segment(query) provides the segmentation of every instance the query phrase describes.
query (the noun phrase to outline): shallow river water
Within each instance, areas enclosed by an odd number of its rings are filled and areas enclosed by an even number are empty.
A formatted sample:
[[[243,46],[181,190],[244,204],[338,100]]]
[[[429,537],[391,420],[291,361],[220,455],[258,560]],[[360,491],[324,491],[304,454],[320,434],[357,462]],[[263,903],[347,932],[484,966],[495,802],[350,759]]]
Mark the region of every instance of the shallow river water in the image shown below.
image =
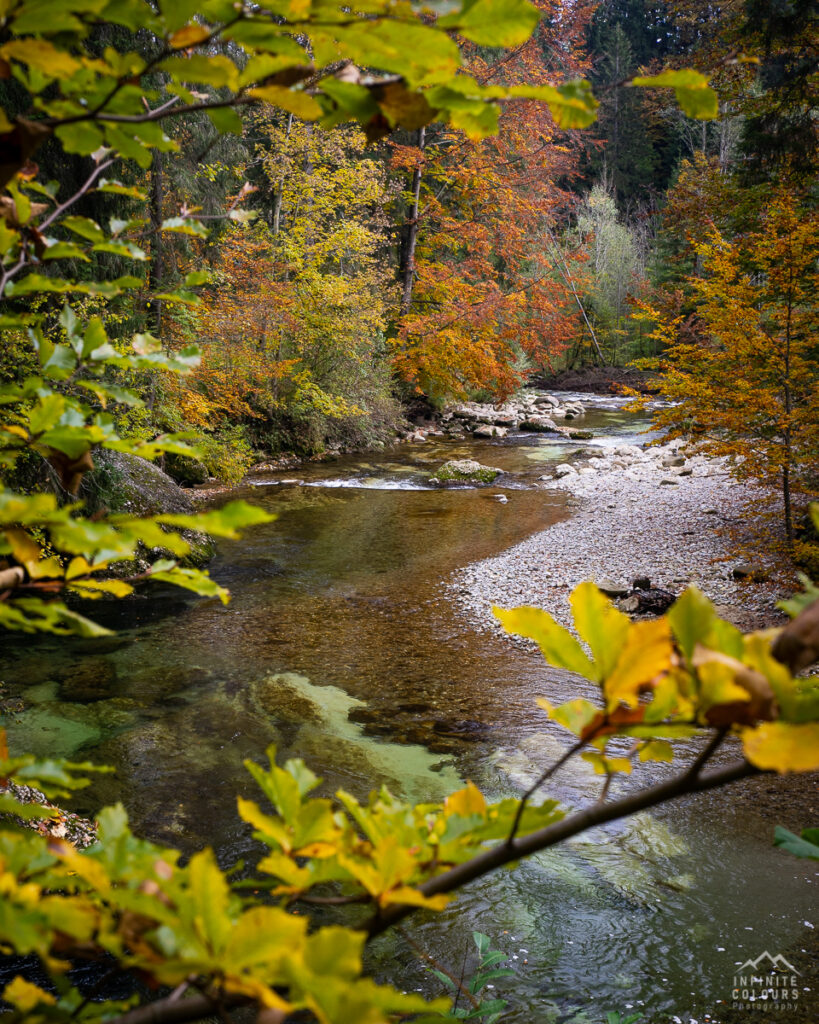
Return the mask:
[[[210,843],[225,864],[256,857],[253,841],[235,814],[235,795],[254,793],[242,759],[259,759],[273,741],[282,756],[302,756],[324,779],[326,792],[342,786],[362,796],[379,783],[417,801],[441,798],[469,777],[494,798],[517,793],[562,751],[562,738],[548,728],[534,701],[539,694],[558,701],[584,692],[575,680],[464,620],[442,583],[456,568],[500,551],[572,513],[571,500],[561,492],[540,490],[537,479],[552,463],[601,445],[636,441],[642,423],[605,401],[582,422],[597,435],[592,442],[569,443],[546,435],[519,435],[493,442],[437,440],[261,477],[239,494],[277,513],[277,521],[222,547],[210,570],[234,595],[230,605],[149,590],[137,600],[102,611],[119,635],[96,642],[4,639],[0,670],[8,694],[24,702],[9,724],[11,750],[90,758],[116,767],[73,807],[91,813],[101,801],[124,800],[136,831],[189,850]],[[770,829],[755,817],[753,805],[714,795],[679,803],[595,832],[469,888],[446,914],[411,922],[412,934],[430,952],[459,972],[474,928],[487,933],[509,956],[517,977],[498,982],[494,994],[510,998],[509,1022],[599,1022],[609,1010],[643,1009],[649,1022],[719,1019],[731,992],[734,966],[765,951],[787,953],[797,969],[801,939],[815,907],[816,869],[771,849]],[[375,973],[405,987],[435,991],[430,977],[399,937],[384,936],[372,953]],[[507,471],[497,487],[436,490],[427,481],[442,460],[470,456]],[[600,784],[582,767],[568,767],[549,792],[572,804],[590,798]]]

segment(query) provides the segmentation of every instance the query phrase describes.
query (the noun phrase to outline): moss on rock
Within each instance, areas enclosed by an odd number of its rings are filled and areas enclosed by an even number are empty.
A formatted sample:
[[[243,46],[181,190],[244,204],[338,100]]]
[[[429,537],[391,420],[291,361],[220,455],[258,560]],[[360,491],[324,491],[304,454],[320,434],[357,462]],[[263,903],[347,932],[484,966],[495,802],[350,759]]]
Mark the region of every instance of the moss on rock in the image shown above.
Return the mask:
[[[112,511],[140,516],[147,516],[165,513],[190,514],[195,511],[193,503],[185,491],[155,464],[131,454],[104,449],[94,453],[95,468],[84,480],[81,495],[85,500],[88,511],[93,512],[106,508]],[[191,551],[182,561],[183,565],[198,567],[204,566],[215,554],[215,543],[205,534],[190,530],[178,531],[190,545]],[[168,552],[158,547],[147,551],[143,549],[136,562],[170,556]]]
[[[474,460],[450,460],[442,465],[430,480],[435,483],[457,483],[461,482],[491,484],[502,471],[498,468],[485,466]]]

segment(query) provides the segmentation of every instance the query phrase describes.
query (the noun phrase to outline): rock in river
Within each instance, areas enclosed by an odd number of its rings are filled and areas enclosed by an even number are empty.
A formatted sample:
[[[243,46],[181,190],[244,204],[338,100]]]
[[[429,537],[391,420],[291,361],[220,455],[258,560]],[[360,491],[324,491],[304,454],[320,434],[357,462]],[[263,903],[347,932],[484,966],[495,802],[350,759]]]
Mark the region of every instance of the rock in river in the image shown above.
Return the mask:
[[[450,460],[442,465],[431,479],[431,483],[444,484],[461,483],[465,482],[491,484],[502,471],[498,468],[485,466],[474,460],[464,459],[466,460]]]

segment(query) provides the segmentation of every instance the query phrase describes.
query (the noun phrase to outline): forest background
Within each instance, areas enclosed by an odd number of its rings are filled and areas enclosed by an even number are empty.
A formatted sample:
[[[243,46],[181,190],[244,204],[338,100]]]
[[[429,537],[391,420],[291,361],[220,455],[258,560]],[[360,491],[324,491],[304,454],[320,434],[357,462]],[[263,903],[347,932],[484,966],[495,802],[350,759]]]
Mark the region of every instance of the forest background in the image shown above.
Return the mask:
[[[168,454],[163,467],[185,485],[211,477],[231,484],[269,454],[378,446],[393,438],[407,408],[420,399],[436,408],[455,398],[503,399],[532,374],[549,374],[564,368],[672,356],[685,374],[692,353],[720,330],[706,311],[719,288],[711,264],[719,247],[735,246],[738,266],[751,271],[773,210],[807,225],[800,275],[807,282],[816,245],[815,41],[809,4],[727,3],[717,12],[702,0],[537,1],[540,21],[528,41],[508,51],[462,41],[466,70],[482,85],[520,86],[588,77],[601,101],[595,124],[583,130],[559,128],[547,105],[523,98],[505,104],[495,132],[495,113],[466,107],[448,122],[395,130],[387,138],[347,123],[325,131],[291,111],[249,105],[187,114],[165,124],[172,144],[152,150],[149,165],[122,167],[123,182],[148,186],[149,203],[91,189],[73,211],[97,223],[116,218],[119,242],[145,255],[144,286],[103,301],[86,296],[76,309],[81,318],[103,313],[111,341],[148,331],[170,353],[196,342],[202,349],[201,365],[185,377],[159,371],[142,383],[150,397],[144,409],[131,412],[128,430],[147,439],[159,433],[191,431],[203,462]],[[708,75],[720,101],[709,121],[686,117],[671,90],[634,89],[631,78],[673,67],[696,67]],[[83,185],[86,158],[50,140],[36,152],[42,179],[59,179],[66,192]],[[122,250],[87,254],[68,267],[78,281],[133,272],[133,260]],[[96,49],[135,47],[150,59],[157,39],[110,24],[93,29]],[[18,380],[28,371],[29,343],[23,332],[1,334],[3,375]],[[815,351],[804,350],[793,402],[804,405],[815,381]],[[0,83],[0,97],[11,117],[24,101],[17,81],[8,75]],[[217,38],[209,49],[241,64],[238,44]],[[158,70],[150,78],[161,104],[168,100],[169,75]],[[722,397],[711,393],[698,411],[708,418]],[[198,297],[184,287],[192,271],[204,284]],[[816,426],[804,423],[811,453],[816,451]],[[219,88],[203,83],[196,95],[219,97]]]

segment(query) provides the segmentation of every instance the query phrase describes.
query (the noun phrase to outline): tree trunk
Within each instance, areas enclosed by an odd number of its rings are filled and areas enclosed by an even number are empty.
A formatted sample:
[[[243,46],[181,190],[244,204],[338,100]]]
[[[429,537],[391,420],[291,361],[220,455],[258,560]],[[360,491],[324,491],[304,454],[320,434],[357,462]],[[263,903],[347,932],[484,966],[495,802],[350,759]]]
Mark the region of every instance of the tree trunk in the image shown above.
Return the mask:
[[[276,186],[276,191],[274,199],[272,232],[275,237],[280,233],[281,225],[282,196],[284,180],[284,169],[283,169]],[[289,142],[293,121],[293,115],[291,112],[288,116],[285,138],[285,143]]]
[[[601,366],[606,366],[606,361],[599,344],[593,327],[590,321],[564,259],[559,246],[550,228],[545,228],[551,242],[552,248],[556,255],[555,264],[557,269],[573,296],[588,330],[597,357]]]
[[[403,270],[402,313],[406,314],[411,307],[415,270],[415,254],[417,245],[418,225],[418,220],[420,208],[420,194],[423,172],[423,154],[425,146],[425,128],[421,127],[418,132],[417,146],[420,152],[412,180],[412,204],[409,212],[407,242]]]
[[[152,247],[149,280],[151,291],[156,292],[163,288],[165,274],[165,265],[164,242],[161,230],[163,218],[163,153],[154,149],[151,169],[150,216],[152,235]],[[152,319],[151,327],[155,336],[161,340],[163,325],[163,300],[154,297],[150,304]]]

